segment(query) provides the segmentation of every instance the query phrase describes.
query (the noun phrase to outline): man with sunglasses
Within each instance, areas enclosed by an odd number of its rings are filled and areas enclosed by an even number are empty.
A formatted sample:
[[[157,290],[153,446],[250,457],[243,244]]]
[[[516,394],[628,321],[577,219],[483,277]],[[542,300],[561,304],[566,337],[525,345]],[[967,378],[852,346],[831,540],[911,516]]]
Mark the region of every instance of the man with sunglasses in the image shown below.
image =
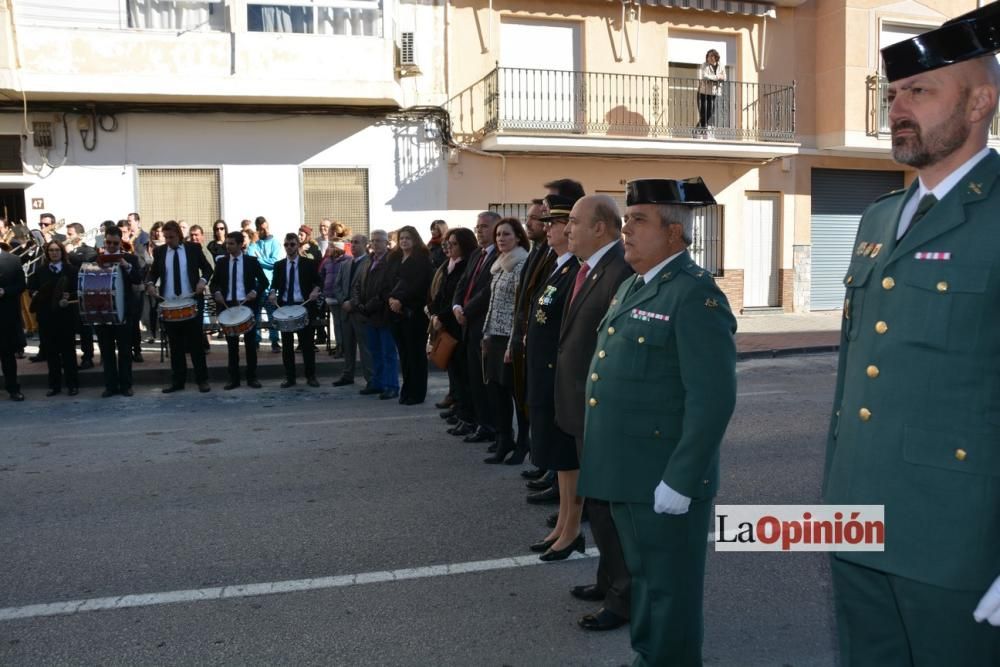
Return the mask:
[[[243,305],[248,305],[251,309],[255,309],[260,295],[266,292],[269,284],[257,259],[246,255],[242,250],[242,233],[238,231],[227,234],[225,247],[228,253],[217,260],[210,287],[220,312]],[[257,378],[257,350],[256,333],[255,328],[246,332],[243,336],[246,358],[246,375],[247,385],[252,388],[262,388]],[[230,335],[227,339],[228,351],[228,368],[229,382],[224,386],[224,390],[232,390],[240,386],[239,359],[239,338]]]
[[[141,312],[141,307],[135,298],[126,298],[125,307],[125,320],[118,324],[99,324],[95,326],[102,362],[105,387],[102,397],[107,398],[119,393],[125,396],[132,396],[132,350],[134,325]],[[133,254],[122,251],[122,231],[116,227],[109,227],[105,232],[101,255],[120,255],[119,264],[125,284],[138,285],[142,283],[143,273],[137,257]],[[128,297],[132,296],[130,288],[126,293]]]
[[[66,236],[55,231],[56,223],[56,217],[52,214],[47,212],[41,214],[39,218],[39,228],[43,235],[46,241],[58,241],[62,243],[66,241]]]
[[[309,313],[306,326],[297,332],[281,332],[282,358],[287,379],[280,384],[281,388],[287,388],[296,384],[294,337],[296,333],[302,352],[307,383],[311,387],[320,387],[316,378],[314,336],[315,330],[314,323],[318,315],[317,298],[322,294],[317,264],[314,260],[299,254],[300,243],[298,234],[287,233],[284,240],[285,258],[278,261],[274,266],[273,281],[270,299],[274,306],[304,305]]]

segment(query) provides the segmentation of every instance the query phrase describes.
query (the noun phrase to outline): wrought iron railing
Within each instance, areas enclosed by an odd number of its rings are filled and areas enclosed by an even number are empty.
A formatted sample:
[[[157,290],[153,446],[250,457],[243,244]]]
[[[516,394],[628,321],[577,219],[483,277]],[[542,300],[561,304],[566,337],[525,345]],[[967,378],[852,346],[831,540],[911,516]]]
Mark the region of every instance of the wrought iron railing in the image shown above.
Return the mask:
[[[888,91],[888,82],[884,77],[874,74],[866,77],[867,103],[867,125],[866,129],[869,136],[890,135]],[[992,121],[989,133],[990,139],[1000,139],[1000,110],[998,110]]]
[[[795,140],[795,85],[732,81],[720,82],[713,100],[714,113],[706,128],[699,127],[699,80],[691,78],[499,67],[449,101],[454,133],[459,139],[479,138],[484,134],[509,131],[652,138],[710,138],[750,142]]]

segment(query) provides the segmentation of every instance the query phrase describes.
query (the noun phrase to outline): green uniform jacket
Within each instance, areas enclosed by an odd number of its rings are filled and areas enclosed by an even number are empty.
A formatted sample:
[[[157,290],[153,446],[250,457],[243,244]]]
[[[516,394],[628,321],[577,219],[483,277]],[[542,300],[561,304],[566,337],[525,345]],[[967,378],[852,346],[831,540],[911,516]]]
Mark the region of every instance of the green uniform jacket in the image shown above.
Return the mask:
[[[960,590],[985,590],[1000,572],[1000,182],[1000,157],[992,151],[912,228],[897,246],[896,233],[901,210],[918,185],[875,201],[863,215],[847,276],[837,385],[827,448],[824,497],[829,504],[885,504],[885,552],[839,552],[845,560],[933,585]]]
[[[598,341],[586,387],[587,407],[579,495],[610,501],[653,504],[654,490],[661,480],[678,492],[695,499],[713,497],[718,487],[719,448],[735,404],[735,320],[725,297],[710,274],[696,265],[686,251],[665,266],[652,281],[625,298],[637,276],[623,282],[598,330]]]

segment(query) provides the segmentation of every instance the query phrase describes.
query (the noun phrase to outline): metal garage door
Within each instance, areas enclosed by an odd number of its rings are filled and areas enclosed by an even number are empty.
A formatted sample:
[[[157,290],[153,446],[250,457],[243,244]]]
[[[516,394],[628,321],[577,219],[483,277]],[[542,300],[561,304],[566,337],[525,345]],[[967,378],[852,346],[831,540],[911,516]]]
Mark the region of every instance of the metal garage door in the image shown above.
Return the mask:
[[[812,205],[811,210],[811,230],[812,246],[811,269],[811,310],[840,309],[844,296],[843,279],[849,264],[854,241],[861,215],[870,203],[883,194],[903,187],[903,171],[890,171],[813,169],[811,176]]]

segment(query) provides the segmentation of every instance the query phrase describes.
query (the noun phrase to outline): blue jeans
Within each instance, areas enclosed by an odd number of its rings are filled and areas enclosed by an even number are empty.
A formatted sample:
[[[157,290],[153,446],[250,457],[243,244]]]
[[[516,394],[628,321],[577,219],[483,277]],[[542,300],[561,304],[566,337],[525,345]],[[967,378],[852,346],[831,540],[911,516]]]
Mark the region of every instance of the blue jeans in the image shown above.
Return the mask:
[[[399,390],[399,365],[396,346],[389,326],[380,327],[367,325],[366,334],[373,367],[371,383],[374,387],[386,391],[386,390]]]
[[[269,334],[269,342],[274,344],[279,342],[279,333],[273,326],[273,314],[277,307],[271,303],[268,297],[272,290],[268,290],[262,295],[258,297],[255,309],[256,337],[257,343],[261,342],[262,335],[261,332],[261,323],[262,319],[261,314],[262,309],[268,313],[269,326],[268,330]]]

